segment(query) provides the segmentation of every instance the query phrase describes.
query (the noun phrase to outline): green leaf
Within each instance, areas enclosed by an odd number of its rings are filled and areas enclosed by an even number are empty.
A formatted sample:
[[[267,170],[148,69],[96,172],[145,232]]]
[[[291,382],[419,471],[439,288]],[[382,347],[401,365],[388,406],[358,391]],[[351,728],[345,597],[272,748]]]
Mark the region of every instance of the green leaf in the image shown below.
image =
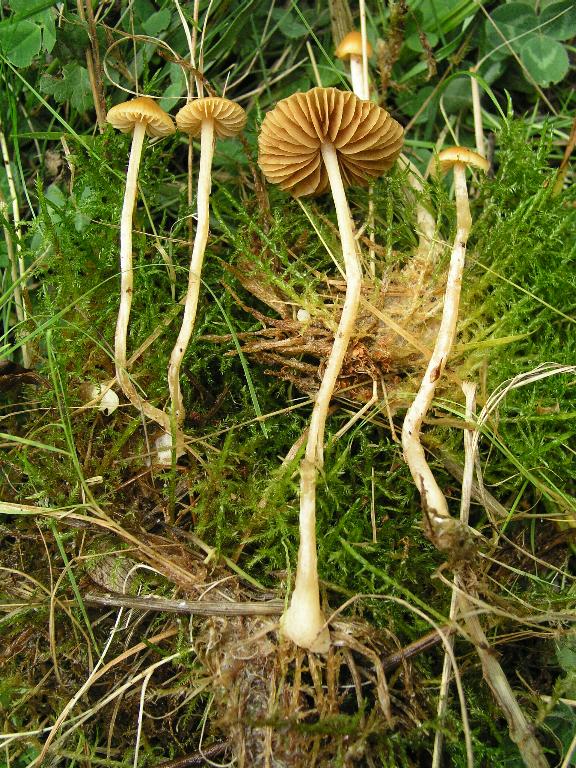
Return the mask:
[[[557,642],[556,651],[557,660],[566,674],[576,674],[576,640],[569,637]]]
[[[177,105],[179,101],[186,93],[186,79],[185,74],[181,66],[172,62],[166,66],[166,71],[169,73],[170,83],[164,90],[163,98],[158,102],[162,109],[169,112]]]
[[[520,49],[520,56],[523,63],[530,74],[539,85],[544,86],[561,81],[569,71],[569,60],[567,52],[562,44],[544,35],[529,36],[523,43]]]
[[[42,46],[47,52],[51,52],[56,42],[56,31],[53,11],[48,7],[42,7],[47,4],[37,3],[36,6],[37,10],[30,4],[29,0],[10,0],[10,5],[12,9],[18,17],[25,16],[29,21],[33,21],[41,27],[42,33]],[[14,20],[18,25],[22,24],[22,20],[19,18]]]
[[[64,66],[62,70],[62,78],[58,78],[47,75],[43,75],[40,80],[40,92],[53,96],[57,102],[63,103],[69,100],[73,108],[82,114],[93,106],[93,101],[88,72],[85,68],[73,62]]]
[[[470,109],[472,105],[471,98],[471,89],[469,79],[463,77],[454,80],[448,84],[444,91],[442,96],[445,109],[450,114],[454,114],[462,110]]]
[[[412,51],[421,53],[425,51],[419,34],[416,32],[407,37],[405,41],[406,46]],[[427,43],[431,48],[435,48],[439,41],[438,36],[433,32],[426,35]]]
[[[171,13],[169,9],[165,8],[155,13],[154,13],[142,22],[142,26],[145,32],[151,36],[156,36],[167,29],[171,20]]]
[[[562,0],[559,2],[554,2],[547,6],[541,13],[540,17],[541,23],[545,25],[542,29],[543,34],[557,40],[568,40],[576,36],[576,5],[573,0]]]
[[[37,24],[28,20],[24,20],[8,26],[0,28],[0,46],[6,57],[14,66],[19,68],[28,67],[32,62],[35,56],[40,52],[42,44],[42,38],[41,27]]]
[[[295,39],[305,37],[308,33],[308,29],[296,16],[291,14],[290,11],[287,12],[277,8],[275,13],[273,12],[272,16],[276,22],[277,21],[279,30],[289,39]]]
[[[403,114],[413,118],[423,104],[433,91],[432,86],[424,86],[414,91],[403,91],[398,94],[397,101],[398,107]],[[415,124],[420,124],[428,121],[428,116],[424,110],[416,119]]]
[[[503,44],[505,40],[509,42],[514,51],[518,52],[521,44],[525,38],[519,36],[538,28],[539,21],[531,7],[522,3],[514,2],[496,8],[486,21],[485,28],[487,52],[494,50],[494,54],[503,57],[510,55],[509,47]]]

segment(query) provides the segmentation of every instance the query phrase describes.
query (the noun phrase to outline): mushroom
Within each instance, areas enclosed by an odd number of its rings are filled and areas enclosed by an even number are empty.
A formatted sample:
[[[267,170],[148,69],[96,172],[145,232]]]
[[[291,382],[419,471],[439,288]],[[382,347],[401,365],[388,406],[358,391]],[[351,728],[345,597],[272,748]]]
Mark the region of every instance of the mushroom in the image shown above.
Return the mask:
[[[346,295],[334,342],[313,408],[304,456],[300,468],[300,512],[299,523],[300,541],[295,585],[290,604],[281,621],[283,634],[300,646],[315,652],[327,652],[331,640],[320,604],[317,564],[315,518],[317,471],[323,464],[324,429],[330,401],[353,331],[359,304],[362,280],[361,266],[344,186],[355,183],[365,185],[391,167],[400,151],[403,141],[403,129],[385,110],[350,93],[331,88],[315,88],[305,93],[297,93],[281,101],[265,116],[259,138],[259,164],[267,179],[297,197],[331,190],[335,205],[345,267]]]
[[[442,374],[454,342],[455,337],[467,240],[471,227],[471,218],[465,174],[467,165],[486,172],[489,166],[488,160],[466,147],[453,147],[442,151],[438,155],[439,169],[443,174],[453,168],[454,175],[456,210],[456,233],[450,259],[441,321],[434,348],[419,389],[405,416],[402,431],[402,443],[404,456],[416,485],[420,492],[427,519],[427,529],[439,549],[450,549],[459,522],[450,517],[446,500],[427,463],[420,439],[422,423],[431,404],[439,380]]]
[[[369,100],[369,85],[363,65],[363,39],[361,33],[357,31],[351,31],[341,40],[335,51],[335,56],[341,60],[349,62],[352,87],[353,92],[360,98],[365,100]],[[372,57],[372,47],[366,39],[366,59]]]
[[[108,416],[112,415],[119,406],[119,400],[118,396],[111,388],[111,383],[105,384],[96,384],[86,382],[80,386],[79,391],[80,397],[85,405],[89,406],[93,405],[101,412]]]
[[[125,133],[133,133],[120,226],[120,254],[121,288],[120,303],[115,335],[115,361],[116,377],[121,388],[128,400],[146,415],[169,432],[171,423],[168,415],[141,398],[128,375],[127,368],[127,336],[133,291],[132,242],[132,223],[137,191],[137,180],[144,138],[146,134],[151,137],[164,137],[175,133],[175,127],[171,117],[158,106],[155,101],[147,97],[138,97],[128,102],[116,105],[108,111],[106,119],[114,127]]]
[[[174,347],[171,354],[168,372],[168,381],[173,410],[178,425],[182,423],[185,415],[179,379],[180,368],[193,330],[198,302],[202,265],[209,232],[209,203],[211,188],[211,171],[215,136],[223,138],[233,137],[242,130],[246,122],[246,114],[243,108],[229,99],[218,97],[206,97],[189,102],[177,113],[176,120],[178,128],[194,137],[200,136],[200,164],[197,194],[197,223],[189,274],[182,324]]]

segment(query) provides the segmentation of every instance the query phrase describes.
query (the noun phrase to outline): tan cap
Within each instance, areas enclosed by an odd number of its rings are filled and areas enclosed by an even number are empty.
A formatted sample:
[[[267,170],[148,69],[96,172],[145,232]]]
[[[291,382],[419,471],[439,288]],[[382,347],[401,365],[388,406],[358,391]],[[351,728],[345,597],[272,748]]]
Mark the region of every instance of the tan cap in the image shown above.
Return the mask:
[[[460,146],[455,146],[442,150],[438,155],[438,161],[441,173],[446,173],[457,163],[475,167],[485,172],[489,170],[490,165],[488,160],[469,148]]]
[[[356,31],[351,31],[341,40],[335,51],[335,56],[340,59],[347,60],[352,56],[362,56],[362,37],[360,32]],[[369,42],[367,40],[367,55],[369,59],[372,55],[372,48]]]
[[[179,129],[195,137],[200,134],[202,121],[211,118],[214,122],[214,128],[216,135],[222,138],[235,136],[243,129],[246,123],[246,114],[243,108],[229,99],[218,97],[206,97],[191,101],[182,108],[176,115],[176,122]]]
[[[107,113],[106,120],[114,127],[125,133],[132,132],[136,123],[146,123],[146,134],[152,137],[165,137],[175,132],[175,127],[172,118],[152,99],[143,96],[124,103],[119,104],[111,108]]]
[[[266,114],[259,137],[259,164],[269,182],[276,184],[296,197],[311,194],[322,194],[328,187],[328,176],[322,160],[321,146],[324,142],[333,144],[337,152],[341,173],[345,184],[367,185],[390,168],[400,153],[403,143],[403,128],[386,111],[371,102],[362,100],[352,93],[332,88],[315,88],[305,93],[297,93],[279,102],[274,109]]]

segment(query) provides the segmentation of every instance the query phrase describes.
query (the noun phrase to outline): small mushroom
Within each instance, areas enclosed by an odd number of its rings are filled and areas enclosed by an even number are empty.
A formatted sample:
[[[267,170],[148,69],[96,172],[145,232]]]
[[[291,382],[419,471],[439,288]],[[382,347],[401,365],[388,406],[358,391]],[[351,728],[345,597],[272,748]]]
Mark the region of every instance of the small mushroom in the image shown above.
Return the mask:
[[[215,137],[227,138],[235,136],[243,129],[246,122],[246,112],[237,104],[229,99],[218,97],[207,97],[191,101],[178,112],[176,120],[178,129],[195,137],[200,136],[200,164],[197,194],[197,223],[189,274],[183,319],[177,340],[171,354],[168,373],[168,381],[173,410],[178,426],[183,422],[185,414],[180,385],[180,367],[191,337],[197,309],[203,260],[209,232],[209,203],[211,188],[211,172]]]
[[[96,384],[86,382],[80,386],[79,393],[81,400],[88,406],[94,405],[98,410],[108,416],[112,415],[119,406],[119,399],[117,394],[111,388],[111,384]]]
[[[335,51],[335,56],[341,60],[349,62],[351,82],[353,91],[360,99],[369,100],[369,84],[365,75],[363,64],[363,55],[362,36],[360,32],[356,31],[351,31],[341,40]],[[366,59],[372,57],[372,48],[369,42],[366,40]]]
[[[445,292],[442,317],[433,352],[416,396],[405,416],[402,431],[402,443],[404,456],[416,485],[420,491],[427,518],[426,522],[429,533],[438,547],[442,549],[450,549],[459,522],[450,517],[447,502],[426,461],[425,454],[420,441],[420,434],[423,421],[431,405],[438,382],[441,377],[455,339],[466,247],[471,225],[471,218],[465,174],[467,165],[486,172],[489,166],[488,161],[475,152],[465,147],[453,147],[438,153],[439,170],[444,174],[453,168],[454,174],[456,209],[456,234],[452,249]]]
[[[320,604],[317,564],[315,518],[317,473],[323,462],[324,429],[330,401],[353,331],[359,304],[362,280],[361,265],[344,186],[355,183],[365,186],[392,166],[402,147],[404,130],[385,110],[350,93],[331,88],[315,88],[305,93],[297,93],[281,101],[265,116],[259,138],[259,164],[269,182],[276,184],[296,197],[325,192],[330,187],[335,205],[345,267],[346,295],[334,342],[313,408],[305,452],[300,468],[300,540],[295,586],[290,605],[281,620],[283,633],[298,645],[316,652],[326,652],[330,644],[330,636]]]
[[[138,97],[130,101],[116,105],[108,111],[106,119],[114,127],[125,133],[132,133],[132,140],[120,226],[120,254],[121,288],[120,303],[115,335],[115,359],[116,377],[121,388],[128,400],[146,415],[169,432],[170,428],[169,416],[140,397],[127,372],[127,336],[133,291],[132,240],[132,223],[137,191],[137,179],[145,134],[151,137],[164,137],[175,133],[175,127],[171,117],[158,106],[155,101],[147,97]]]

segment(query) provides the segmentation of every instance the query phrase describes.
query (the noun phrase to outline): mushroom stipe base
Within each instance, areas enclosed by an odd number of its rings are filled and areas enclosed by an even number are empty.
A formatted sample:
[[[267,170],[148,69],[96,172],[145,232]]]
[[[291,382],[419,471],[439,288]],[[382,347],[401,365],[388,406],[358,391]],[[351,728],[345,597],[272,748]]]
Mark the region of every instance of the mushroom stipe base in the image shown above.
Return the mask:
[[[418,722],[427,717],[418,683],[408,662],[394,669],[386,669],[386,659],[397,650],[394,640],[362,623],[336,621],[332,626],[332,646],[327,656],[310,653],[279,637],[271,620],[245,617],[232,619],[216,618],[208,620],[197,637],[196,648],[203,665],[213,676],[214,710],[212,717],[216,732],[227,738],[240,768],[263,768],[267,766],[330,768],[339,764],[354,766],[369,765],[370,756],[378,757],[387,736],[397,738],[402,731],[415,731]]]

